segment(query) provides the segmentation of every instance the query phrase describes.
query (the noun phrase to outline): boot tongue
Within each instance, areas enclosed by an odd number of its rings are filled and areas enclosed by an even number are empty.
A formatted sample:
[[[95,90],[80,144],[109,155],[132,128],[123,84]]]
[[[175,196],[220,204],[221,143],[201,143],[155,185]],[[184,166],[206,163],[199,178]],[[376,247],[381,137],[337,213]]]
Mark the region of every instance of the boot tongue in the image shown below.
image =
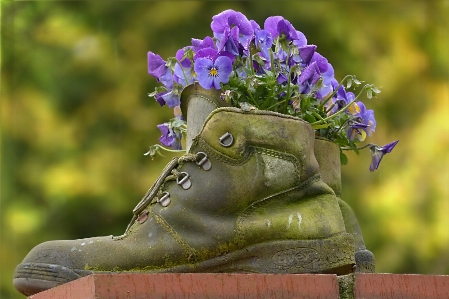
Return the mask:
[[[186,151],[188,152],[192,144],[193,138],[199,134],[206,119],[212,111],[220,107],[230,106],[228,103],[220,99],[221,90],[210,89],[208,90],[203,88],[197,83],[185,87],[181,95],[181,110],[183,115],[187,122],[186,147]]]

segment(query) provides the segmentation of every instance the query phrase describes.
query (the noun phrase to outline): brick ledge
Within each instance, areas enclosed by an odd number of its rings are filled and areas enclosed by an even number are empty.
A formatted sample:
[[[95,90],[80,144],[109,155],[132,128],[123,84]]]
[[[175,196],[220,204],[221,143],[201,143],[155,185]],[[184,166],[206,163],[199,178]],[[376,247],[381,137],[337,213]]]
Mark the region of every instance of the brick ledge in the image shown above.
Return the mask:
[[[399,298],[433,298],[438,299],[449,298],[449,276],[441,275],[395,274],[357,274],[344,277],[346,289],[339,291],[339,280],[342,287],[342,279],[337,279],[336,275],[316,274],[245,274],[179,273],[166,273],[162,274],[94,274],[37,294],[29,297],[33,299],[117,299],[190,298],[188,299],[253,298],[361,298],[367,299],[376,298],[388,299]],[[352,284],[347,282],[354,281],[355,285],[352,293]]]

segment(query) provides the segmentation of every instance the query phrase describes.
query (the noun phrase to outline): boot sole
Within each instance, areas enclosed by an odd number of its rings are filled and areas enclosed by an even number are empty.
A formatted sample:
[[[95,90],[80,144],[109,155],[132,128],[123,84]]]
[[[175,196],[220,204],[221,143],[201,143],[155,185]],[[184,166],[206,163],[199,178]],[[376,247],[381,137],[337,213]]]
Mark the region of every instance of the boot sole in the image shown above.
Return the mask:
[[[354,245],[354,240],[352,235],[347,233],[342,233],[329,238],[313,240],[287,240],[267,242],[255,245],[198,263],[195,267],[190,266],[190,270],[185,266],[179,266],[175,268],[173,272],[204,272],[227,273],[262,273],[295,274],[315,273],[343,275],[353,273],[355,268]]]
[[[24,263],[18,265],[14,274],[13,284],[18,291],[27,296],[32,295],[37,293],[57,286],[94,273],[92,271],[80,270],[73,270],[63,266],[50,264],[34,263]]]
[[[164,269],[140,271],[136,270],[126,271],[128,273],[257,273],[296,274],[314,273],[327,274],[346,275],[354,272],[355,267],[354,246],[354,240],[352,234],[342,233],[335,236],[323,239],[311,240],[289,240],[275,241],[258,244],[217,257],[189,265],[182,265]],[[30,263],[19,264],[16,270],[13,281],[17,290],[26,295],[30,295],[91,274],[103,274],[114,273],[110,271],[92,271],[73,269],[57,265]]]

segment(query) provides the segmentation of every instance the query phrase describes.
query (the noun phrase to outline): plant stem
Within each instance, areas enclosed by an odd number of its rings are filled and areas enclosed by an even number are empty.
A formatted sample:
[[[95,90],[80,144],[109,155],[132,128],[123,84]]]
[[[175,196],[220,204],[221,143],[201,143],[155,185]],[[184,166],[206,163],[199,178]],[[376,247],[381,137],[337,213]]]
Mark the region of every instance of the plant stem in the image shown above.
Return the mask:
[[[288,101],[291,97],[291,80],[292,72],[295,67],[296,66],[292,66],[289,71],[287,85],[287,99]],[[287,106],[286,104],[285,109]]]
[[[341,150],[360,150],[368,147],[375,146],[375,144],[370,143],[366,145],[359,148],[354,148],[356,149],[352,148],[346,147],[341,147]]]
[[[186,82],[186,86],[188,84],[188,80],[185,72],[183,67],[181,63],[177,58],[176,61],[180,66],[184,77],[184,78]]]
[[[335,113],[319,121],[312,123],[312,125],[316,124],[320,124],[337,116],[343,112],[349,107],[359,98],[362,93],[366,88],[368,85],[369,84],[365,85],[356,97],[349,103],[341,109]]]
[[[271,48],[269,50],[270,55],[270,59],[271,69],[272,73],[275,74],[275,72],[274,57],[273,52]]]
[[[250,68],[252,76],[256,75],[255,74],[253,62],[253,59],[252,54],[253,56],[252,46],[250,46],[249,49],[250,53],[249,54],[249,58]]]
[[[269,107],[264,110],[269,110],[289,100],[289,98],[285,98],[287,99],[280,101]]]
[[[323,102],[318,106],[318,109],[322,109],[327,102],[332,99],[332,98],[338,91],[343,84],[343,83],[348,77],[352,77],[352,75],[346,75],[340,82],[338,86],[330,96]]]

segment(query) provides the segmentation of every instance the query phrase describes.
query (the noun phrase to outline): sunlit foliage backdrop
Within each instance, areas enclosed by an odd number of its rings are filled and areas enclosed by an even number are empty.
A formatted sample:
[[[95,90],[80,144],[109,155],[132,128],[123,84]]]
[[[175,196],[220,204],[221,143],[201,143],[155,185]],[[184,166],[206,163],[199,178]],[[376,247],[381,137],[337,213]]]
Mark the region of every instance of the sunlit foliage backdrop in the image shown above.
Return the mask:
[[[386,156],[377,172],[368,172],[370,157],[368,151],[349,155],[350,163],[343,167],[343,198],[353,206],[359,218],[367,245],[376,254],[377,272],[439,274],[449,274],[449,1],[244,1],[240,2],[148,1],[1,2],[1,44],[2,48],[1,99],[1,189],[0,298],[22,298],[12,287],[12,271],[31,248],[41,242],[53,239],[70,239],[122,233],[131,217],[133,208],[158,176],[169,157],[152,160],[143,156],[149,145],[156,143],[159,135],[156,125],[172,117],[172,111],[147,97],[157,82],[146,74],[146,53],[150,50],[166,58],[190,42],[190,37],[203,38],[210,33],[211,16],[229,8],[240,11],[260,24],[269,16],[282,15],[304,34],[333,65],[338,79],[350,73],[381,88],[382,92],[377,98],[365,102],[370,110],[374,108],[378,124],[376,132],[368,141],[380,144],[400,139],[393,153]]]

